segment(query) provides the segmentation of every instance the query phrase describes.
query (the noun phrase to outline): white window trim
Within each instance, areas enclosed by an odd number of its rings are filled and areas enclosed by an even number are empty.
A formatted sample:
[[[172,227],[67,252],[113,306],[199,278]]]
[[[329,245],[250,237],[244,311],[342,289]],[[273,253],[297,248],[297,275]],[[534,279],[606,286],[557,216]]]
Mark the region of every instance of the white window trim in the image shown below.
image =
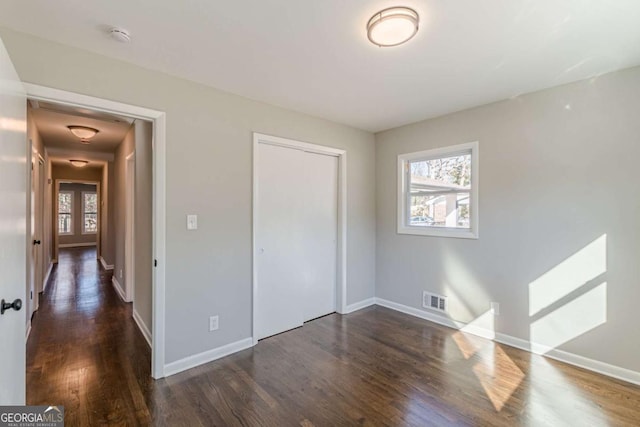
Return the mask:
[[[82,227],[81,234],[84,235],[93,235],[97,234],[97,230],[95,231],[86,231],[85,226],[85,194],[96,194],[96,198],[97,196],[97,192],[95,191],[82,191],[81,198],[81,205],[82,203],[81,209],[82,213],[81,214],[82,218],[81,219],[81,229]],[[95,213],[97,217],[97,210]]]
[[[59,190],[58,193],[58,200],[56,200],[58,204],[58,221],[56,221],[56,225],[58,228],[58,236],[72,236],[75,234],[73,229],[74,225],[73,216],[73,211],[75,208],[75,199],[76,195],[74,190]],[[60,194],[71,194],[71,212],[69,212],[69,218],[71,218],[69,222],[71,231],[67,233],[63,233],[60,229],[60,214],[66,212],[60,212]]]
[[[479,183],[479,143],[476,141],[468,143],[417,152],[398,155],[397,174],[397,233],[441,237],[479,239],[479,211],[478,207]],[[471,161],[472,165],[471,172],[470,209],[470,229],[465,229],[438,227],[413,226],[407,225],[407,198],[408,184],[405,170],[407,162],[418,160],[425,160],[452,155],[462,152],[467,152],[471,149]]]

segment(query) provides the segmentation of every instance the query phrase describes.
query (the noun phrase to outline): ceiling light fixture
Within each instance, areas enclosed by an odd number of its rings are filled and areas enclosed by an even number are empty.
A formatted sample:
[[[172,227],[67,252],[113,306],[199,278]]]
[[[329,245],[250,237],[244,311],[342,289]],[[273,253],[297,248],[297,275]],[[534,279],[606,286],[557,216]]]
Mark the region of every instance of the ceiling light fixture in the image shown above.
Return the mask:
[[[88,140],[92,138],[99,132],[97,129],[83,126],[68,126],[68,128],[76,137],[80,138],[81,142],[88,143]]]
[[[382,10],[373,15],[367,24],[367,38],[374,44],[380,47],[389,47],[401,45],[414,37],[418,30],[419,26],[419,14],[414,10],[407,7],[393,7]]]
[[[85,167],[89,162],[85,160],[81,160],[73,159],[68,161],[70,161],[70,162],[73,166],[81,168],[81,167]]]

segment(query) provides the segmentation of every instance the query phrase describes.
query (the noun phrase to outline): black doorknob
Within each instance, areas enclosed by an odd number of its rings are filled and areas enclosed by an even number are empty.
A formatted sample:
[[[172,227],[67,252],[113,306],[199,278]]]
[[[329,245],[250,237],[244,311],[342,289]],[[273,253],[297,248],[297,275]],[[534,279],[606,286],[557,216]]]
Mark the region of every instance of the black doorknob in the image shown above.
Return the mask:
[[[22,303],[21,299],[17,299],[12,302],[13,303],[7,303],[3,298],[1,301],[0,311],[0,315],[4,314],[5,311],[11,309],[18,311],[22,308]]]
[[[33,244],[36,245],[40,245],[41,243],[41,241],[39,240],[33,240]]]

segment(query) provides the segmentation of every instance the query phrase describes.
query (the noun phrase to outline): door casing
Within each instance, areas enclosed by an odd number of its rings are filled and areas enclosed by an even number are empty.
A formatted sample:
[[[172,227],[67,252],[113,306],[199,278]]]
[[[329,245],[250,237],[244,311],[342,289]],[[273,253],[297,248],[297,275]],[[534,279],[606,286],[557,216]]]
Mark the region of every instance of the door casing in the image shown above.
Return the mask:
[[[151,371],[152,377],[157,379],[165,377],[165,318],[166,236],[166,113],[156,110],[52,88],[29,83],[23,83],[28,98],[40,101],[50,102],[131,117],[152,122],[153,134],[152,146],[153,168],[153,207],[152,211],[153,235],[153,252],[154,264],[152,279],[152,362]]]

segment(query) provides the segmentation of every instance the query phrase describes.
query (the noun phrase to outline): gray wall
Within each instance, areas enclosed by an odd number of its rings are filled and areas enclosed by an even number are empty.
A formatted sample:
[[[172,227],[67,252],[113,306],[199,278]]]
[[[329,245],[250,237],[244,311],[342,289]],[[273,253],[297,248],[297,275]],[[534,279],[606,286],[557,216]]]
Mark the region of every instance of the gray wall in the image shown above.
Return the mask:
[[[97,243],[97,234],[83,234],[82,231],[83,220],[82,215],[82,192],[96,192],[96,186],[92,185],[72,183],[60,183],[60,191],[73,191],[74,196],[72,220],[72,226],[73,234],[69,235],[60,235],[58,242],[60,244],[78,244]]]
[[[113,182],[112,205],[114,213],[114,226],[113,230],[114,246],[114,275],[124,290],[126,289],[125,253],[126,223],[126,157],[135,151],[135,139],[134,128],[132,125],[124,139],[117,147],[113,164],[114,171]]]
[[[528,341],[535,326],[554,320],[549,326],[556,335],[571,331],[559,349],[640,372],[638,353],[640,315],[636,305],[640,298],[640,226],[640,188],[636,174],[640,150],[640,68],[633,68],[577,83],[535,93],[376,134],[377,198],[377,296],[420,309],[422,290],[429,290],[449,294],[452,318],[469,321],[488,311],[491,301],[501,302],[501,315],[495,318],[497,331]],[[463,143],[480,141],[480,239],[475,240],[396,235],[396,163],[398,154]],[[536,292],[545,291],[552,295],[565,287],[572,291],[530,317],[529,301],[537,296],[529,292],[529,283]],[[606,234],[606,261],[602,260],[604,252],[588,258],[590,243]],[[606,297],[596,302],[590,296],[606,280]],[[605,324],[582,331],[580,325],[591,322],[596,326],[604,313]],[[600,262],[606,266],[604,273],[595,268]]]
[[[51,249],[50,224],[45,213],[47,209],[47,189],[49,185],[46,180],[49,173],[49,168],[46,160],[47,156],[44,147],[42,138],[38,130],[34,120],[31,107],[27,104],[27,136],[32,143],[32,154],[27,156],[27,161],[31,163],[33,160],[32,155],[39,155],[45,160],[42,172],[44,175],[45,181],[42,191],[44,191],[43,204],[41,208],[41,217],[37,217],[37,213],[38,200],[40,196],[38,192],[40,179],[40,171],[37,159],[33,164],[34,168],[31,178],[35,180],[36,185],[31,187],[35,189],[34,197],[29,197],[27,201],[27,212],[31,212],[32,207],[32,203],[36,203],[33,207],[34,213],[33,224],[30,220],[27,225],[27,253],[32,254],[33,243],[31,238],[34,231],[31,227],[35,227],[35,235],[34,237],[41,240],[40,253],[42,258],[40,264],[35,261],[33,274],[34,288],[34,296],[30,295],[31,277],[32,274],[30,262],[26,263],[26,291],[25,295],[29,297],[28,307],[33,307],[33,300],[38,297],[37,293],[43,289],[43,282],[49,267],[51,260]],[[24,309],[27,323],[28,325],[31,319],[32,310]]]
[[[113,162],[108,162],[102,169],[101,210],[101,219],[102,219],[100,231],[101,235],[100,243],[101,247],[101,255],[104,261],[108,265],[114,265],[115,255],[115,249],[114,224],[115,218],[113,206],[112,207],[114,196],[113,192],[114,170]]]
[[[374,178],[375,149],[373,135],[350,127],[246,99],[211,88],[80,50],[4,29],[0,33],[19,75],[23,81],[161,110],[167,112],[167,164],[166,363],[249,337],[251,333],[251,222],[252,132],[261,132],[344,149],[348,151],[348,302],[353,303],[373,296],[375,287],[375,197]],[[199,231],[187,232],[185,218],[187,213],[199,214]],[[208,333],[208,316],[220,315],[220,330]]]
[[[150,332],[152,332],[152,207],[152,123],[136,120],[134,124],[135,132],[135,211],[134,229],[135,241],[135,265],[134,308]]]

